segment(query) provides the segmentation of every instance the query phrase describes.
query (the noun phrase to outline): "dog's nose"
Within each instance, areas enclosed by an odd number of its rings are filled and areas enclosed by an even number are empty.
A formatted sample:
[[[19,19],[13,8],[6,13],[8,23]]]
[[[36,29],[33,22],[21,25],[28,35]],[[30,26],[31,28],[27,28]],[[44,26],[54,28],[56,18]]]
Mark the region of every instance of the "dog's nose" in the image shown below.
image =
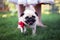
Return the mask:
[[[32,21],[32,18],[29,18],[29,21]]]

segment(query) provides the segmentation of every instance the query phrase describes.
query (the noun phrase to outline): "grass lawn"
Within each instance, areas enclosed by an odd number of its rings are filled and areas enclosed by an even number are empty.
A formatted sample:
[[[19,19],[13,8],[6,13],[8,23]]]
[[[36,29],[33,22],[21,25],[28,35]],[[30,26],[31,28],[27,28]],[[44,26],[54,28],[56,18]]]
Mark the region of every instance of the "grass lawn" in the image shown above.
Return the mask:
[[[60,40],[60,14],[48,14],[50,15],[44,14],[42,16],[42,22],[46,25],[48,26],[46,28],[38,27],[37,25],[37,35],[34,37],[32,37],[31,32],[31,31],[32,30],[28,29],[27,28],[28,32],[26,35],[21,33],[20,30],[17,29],[17,24],[18,20],[17,15],[11,16],[8,12],[4,13],[1,12],[0,15],[0,40]],[[9,15],[8,16],[4,18],[1,16],[5,14]]]

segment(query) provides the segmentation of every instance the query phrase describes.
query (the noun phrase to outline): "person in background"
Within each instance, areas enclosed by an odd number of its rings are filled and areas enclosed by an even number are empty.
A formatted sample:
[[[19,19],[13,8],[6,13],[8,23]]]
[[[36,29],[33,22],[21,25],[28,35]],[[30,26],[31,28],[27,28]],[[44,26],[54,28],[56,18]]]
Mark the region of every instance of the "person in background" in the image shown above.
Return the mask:
[[[11,0],[9,1],[13,3],[17,5],[16,6],[18,13],[18,22],[19,20],[20,14],[24,12],[26,6],[31,5],[33,5],[35,9],[38,14],[39,19],[38,22],[39,20],[38,26],[45,27],[47,26],[43,24],[41,20],[41,6],[42,4],[46,4],[46,1],[46,0],[45,1],[44,3],[44,0],[40,1],[42,0]],[[49,4],[53,4],[53,1],[55,0],[49,0],[51,1],[48,0],[47,4],[48,3]]]

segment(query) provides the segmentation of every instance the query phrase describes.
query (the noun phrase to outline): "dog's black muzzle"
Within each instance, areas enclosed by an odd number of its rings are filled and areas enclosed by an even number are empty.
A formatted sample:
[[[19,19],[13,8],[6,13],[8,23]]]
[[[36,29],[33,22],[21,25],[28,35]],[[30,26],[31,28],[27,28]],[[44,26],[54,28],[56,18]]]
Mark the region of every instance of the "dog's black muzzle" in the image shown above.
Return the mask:
[[[30,17],[31,18],[26,17],[26,21],[25,22],[29,25],[33,25],[36,20],[34,19],[36,18]]]

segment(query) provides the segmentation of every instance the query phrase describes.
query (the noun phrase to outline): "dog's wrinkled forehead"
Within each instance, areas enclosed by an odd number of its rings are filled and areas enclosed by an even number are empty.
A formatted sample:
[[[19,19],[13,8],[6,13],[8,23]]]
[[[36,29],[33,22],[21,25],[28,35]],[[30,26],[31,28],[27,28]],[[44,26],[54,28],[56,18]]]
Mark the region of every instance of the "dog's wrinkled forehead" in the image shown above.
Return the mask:
[[[31,15],[38,16],[37,12],[34,11],[29,9],[26,9],[20,16],[20,17],[25,16],[31,16],[29,17],[33,16]]]
[[[26,15],[30,15],[29,16],[35,15],[35,12],[32,10],[27,9],[27,10],[24,11],[25,16]]]

